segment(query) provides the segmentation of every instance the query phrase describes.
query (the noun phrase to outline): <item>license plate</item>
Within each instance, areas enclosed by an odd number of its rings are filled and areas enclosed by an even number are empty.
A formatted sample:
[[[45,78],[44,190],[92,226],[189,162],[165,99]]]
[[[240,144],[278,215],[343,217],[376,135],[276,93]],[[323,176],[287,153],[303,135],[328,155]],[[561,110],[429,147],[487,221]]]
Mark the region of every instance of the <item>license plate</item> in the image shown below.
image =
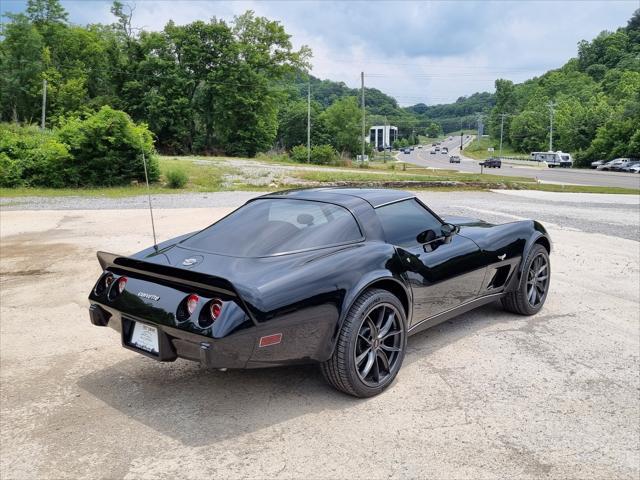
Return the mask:
[[[150,353],[157,354],[159,353],[158,338],[158,332],[157,328],[141,323],[135,321],[130,343],[131,345]]]

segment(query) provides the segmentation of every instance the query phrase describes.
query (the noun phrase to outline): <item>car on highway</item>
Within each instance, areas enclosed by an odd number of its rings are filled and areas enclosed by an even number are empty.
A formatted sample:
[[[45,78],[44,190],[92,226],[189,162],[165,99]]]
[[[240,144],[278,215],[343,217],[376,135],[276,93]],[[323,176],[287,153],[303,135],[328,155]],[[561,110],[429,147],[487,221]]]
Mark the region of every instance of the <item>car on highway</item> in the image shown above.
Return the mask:
[[[628,167],[628,172],[631,173],[640,173],[640,163],[638,163]]]
[[[496,225],[465,217],[441,217],[409,192],[383,189],[319,188],[271,193],[252,199],[238,209],[204,229],[168,240],[130,256],[97,252],[102,272],[89,293],[91,324],[116,330],[122,347],[162,363],[182,358],[209,368],[262,368],[316,362],[328,384],[355,397],[370,397],[383,391],[393,382],[403,362],[409,336],[475,308],[500,300],[507,311],[530,316],[540,312],[549,292],[551,240],[543,225],[530,219]]]
[[[448,147],[442,147],[441,152],[441,153],[446,154],[448,154]]]
[[[459,156],[457,155],[453,155],[449,157],[449,163],[461,163],[461,160]]]
[[[480,163],[480,166],[487,168],[501,168],[501,160],[496,158],[492,157]]]
[[[404,148],[403,151],[404,154],[410,154],[411,150],[408,148]]]
[[[432,146],[434,147],[438,144],[436,143],[432,143],[431,147]]]
[[[431,155],[436,154],[436,150],[435,149],[431,149],[430,152]]]
[[[440,150],[440,146],[436,146],[435,149],[436,152],[439,152]]]

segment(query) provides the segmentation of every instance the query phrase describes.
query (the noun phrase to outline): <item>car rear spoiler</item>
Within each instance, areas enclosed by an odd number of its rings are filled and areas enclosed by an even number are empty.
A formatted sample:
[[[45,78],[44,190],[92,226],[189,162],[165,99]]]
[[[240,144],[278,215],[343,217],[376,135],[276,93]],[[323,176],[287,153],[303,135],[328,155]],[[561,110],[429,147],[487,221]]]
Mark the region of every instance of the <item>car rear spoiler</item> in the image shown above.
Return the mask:
[[[244,301],[233,284],[225,278],[166,265],[157,264],[129,257],[120,256],[116,254],[99,251],[96,256],[103,270],[111,270],[115,272],[127,272],[192,287],[207,291],[225,294],[237,299],[239,304],[255,323],[255,318],[248,306]]]

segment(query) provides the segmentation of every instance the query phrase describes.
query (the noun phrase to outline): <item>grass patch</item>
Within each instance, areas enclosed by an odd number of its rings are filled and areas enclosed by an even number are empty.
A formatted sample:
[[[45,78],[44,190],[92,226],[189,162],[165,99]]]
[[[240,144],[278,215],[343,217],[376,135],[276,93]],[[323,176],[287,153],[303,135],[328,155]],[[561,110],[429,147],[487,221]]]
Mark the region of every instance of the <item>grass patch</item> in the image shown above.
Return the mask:
[[[621,194],[640,195],[640,189],[636,189],[620,187],[594,186],[578,185],[571,185],[551,184],[539,183],[541,184],[525,185],[521,186],[521,189],[537,190],[542,191],[576,193],[591,193],[614,194]]]
[[[421,182],[438,181],[453,181],[474,183],[479,182],[490,184],[505,183],[503,184],[520,183],[530,183],[535,184],[535,180],[522,177],[507,177],[469,173],[459,173],[448,170],[441,170],[415,169],[418,171],[407,171],[406,173],[394,171],[388,171],[383,174],[370,172],[334,171],[308,171],[294,172],[293,176],[302,180],[322,183],[343,182],[352,182],[415,181]]]
[[[493,156],[499,156],[500,153],[499,148],[499,139],[485,138],[480,138],[480,141],[476,138],[463,149],[463,155],[478,160],[484,160]],[[505,156],[520,157],[527,158],[527,155],[520,152],[516,152],[508,145],[503,142],[503,146],[502,155]],[[487,151],[489,147],[493,147],[495,151],[491,152]]]

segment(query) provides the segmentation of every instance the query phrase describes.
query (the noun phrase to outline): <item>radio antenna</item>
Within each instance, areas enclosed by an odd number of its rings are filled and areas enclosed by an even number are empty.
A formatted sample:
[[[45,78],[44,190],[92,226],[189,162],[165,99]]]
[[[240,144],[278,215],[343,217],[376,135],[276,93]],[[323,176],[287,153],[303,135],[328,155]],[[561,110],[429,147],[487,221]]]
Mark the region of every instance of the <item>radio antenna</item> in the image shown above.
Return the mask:
[[[147,188],[149,209],[150,213],[152,230],[154,243],[154,249],[157,253],[158,249],[155,227],[152,205],[150,189],[147,170],[146,158],[143,149],[142,155],[144,170],[146,184]]]

